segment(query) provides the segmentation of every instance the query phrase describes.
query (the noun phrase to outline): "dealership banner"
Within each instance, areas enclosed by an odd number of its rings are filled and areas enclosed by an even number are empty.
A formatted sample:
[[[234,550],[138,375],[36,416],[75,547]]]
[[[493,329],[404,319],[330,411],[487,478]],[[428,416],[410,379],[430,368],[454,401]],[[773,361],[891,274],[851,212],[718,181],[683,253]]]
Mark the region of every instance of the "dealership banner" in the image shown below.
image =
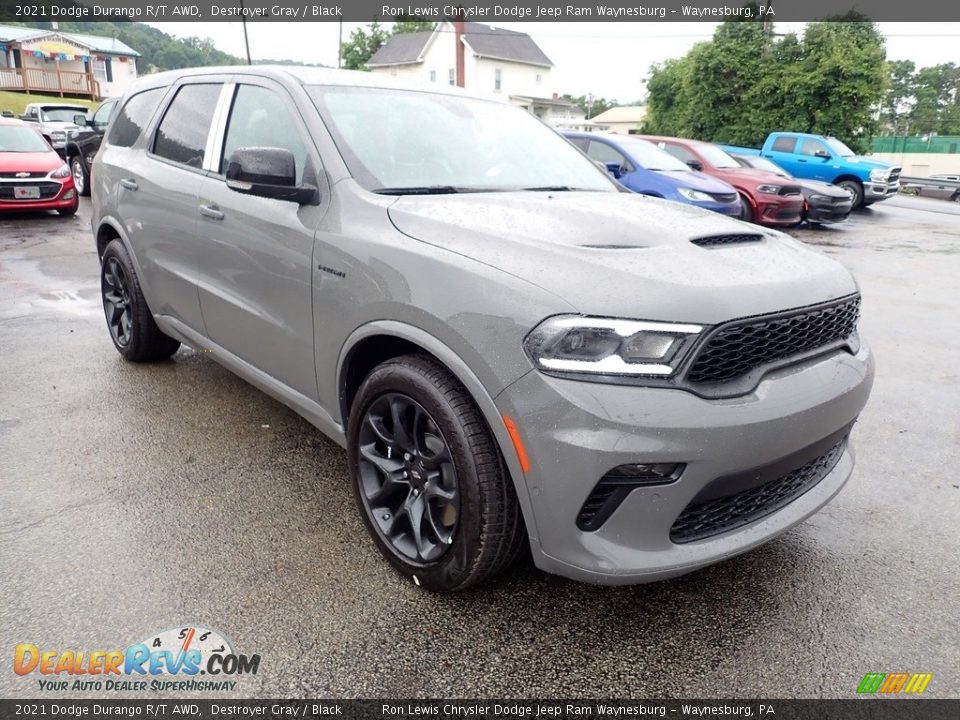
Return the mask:
[[[668,700],[376,700],[164,700],[160,699],[140,700],[61,700],[40,699],[36,700],[0,700],[0,715],[3,719],[22,718],[124,720],[128,718],[188,718],[192,720],[308,718],[344,718],[360,720],[395,718],[426,720],[565,720],[575,718],[674,718],[681,720],[708,718],[762,718],[786,720],[954,720],[960,716],[960,700]]]
[[[543,0],[519,3],[472,0],[457,2],[384,2],[380,0],[343,0],[336,2],[309,0],[228,0],[173,2],[144,2],[138,0],[40,0],[0,0],[0,21],[109,21],[128,20],[145,22],[250,21],[391,21],[400,19],[441,20],[460,20],[481,22],[524,21],[668,22],[691,21],[719,21],[736,18],[764,21],[812,21],[856,12],[874,21],[943,21],[960,20],[960,3],[940,0],[869,0],[758,0],[747,2],[732,0],[671,0],[587,2],[554,2]]]

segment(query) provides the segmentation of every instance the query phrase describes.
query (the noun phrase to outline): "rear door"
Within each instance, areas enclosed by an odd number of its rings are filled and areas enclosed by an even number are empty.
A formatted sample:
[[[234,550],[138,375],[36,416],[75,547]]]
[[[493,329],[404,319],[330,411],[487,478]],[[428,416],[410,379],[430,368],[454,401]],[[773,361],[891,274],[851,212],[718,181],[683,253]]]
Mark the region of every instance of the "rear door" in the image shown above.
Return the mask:
[[[769,150],[762,155],[770,159],[790,174],[799,177],[809,177],[809,168],[805,168],[806,159],[802,164],[798,162],[797,148],[798,140],[797,136],[780,134],[773,142]]]
[[[314,185],[322,174],[320,160],[295,103],[284,86],[267,79],[242,76],[230,90],[231,98],[225,106],[215,152],[192,212],[198,220],[201,241],[199,295],[209,337],[218,345],[308,398],[317,400],[312,297],[312,274],[315,231],[329,203],[329,193],[321,189],[321,205],[306,205],[238,193],[226,185],[224,174],[234,150],[241,148],[284,148],[295,156],[298,184],[306,174]]]
[[[224,82],[210,77],[184,79],[167,93],[161,110],[148,127],[146,137],[125,159],[118,175],[119,211],[140,263],[144,282],[149,291],[147,298],[153,312],[180,321],[198,333],[205,333],[197,291],[198,249],[195,234],[197,230],[196,204],[200,184],[204,177],[202,167],[213,116]],[[123,123],[125,108],[111,127],[108,141]]]

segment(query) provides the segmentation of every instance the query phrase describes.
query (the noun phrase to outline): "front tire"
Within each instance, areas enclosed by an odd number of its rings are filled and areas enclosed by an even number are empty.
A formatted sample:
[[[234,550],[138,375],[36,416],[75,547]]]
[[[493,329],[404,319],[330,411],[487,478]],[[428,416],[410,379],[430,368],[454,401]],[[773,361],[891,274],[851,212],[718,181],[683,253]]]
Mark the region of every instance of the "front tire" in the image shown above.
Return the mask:
[[[462,385],[438,361],[423,355],[407,355],[385,362],[373,370],[360,387],[350,413],[348,438],[349,458],[355,498],[365,524],[382,554],[398,572],[424,588],[438,592],[455,592],[489,579],[514,562],[527,539],[515,491],[497,446],[478,408]]]
[[[90,196],[89,179],[89,175],[80,157],[75,155],[70,160],[70,169],[78,195],[85,197]]]
[[[143,362],[167,359],[178,350],[180,342],[164,334],[156,324],[142,292],[139,281],[126,248],[120,240],[116,239],[108,243],[101,260],[101,292],[105,315],[112,340],[117,350],[125,359],[135,362]]]
[[[751,203],[748,197],[744,194],[740,192],[741,206],[741,210],[740,219],[745,222],[750,223],[754,223],[754,215]]]
[[[841,188],[842,188],[850,194],[852,199],[852,208],[855,209],[864,205],[864,197],[863,186],[859,181],[853,180],[844,180],[836,184]]]

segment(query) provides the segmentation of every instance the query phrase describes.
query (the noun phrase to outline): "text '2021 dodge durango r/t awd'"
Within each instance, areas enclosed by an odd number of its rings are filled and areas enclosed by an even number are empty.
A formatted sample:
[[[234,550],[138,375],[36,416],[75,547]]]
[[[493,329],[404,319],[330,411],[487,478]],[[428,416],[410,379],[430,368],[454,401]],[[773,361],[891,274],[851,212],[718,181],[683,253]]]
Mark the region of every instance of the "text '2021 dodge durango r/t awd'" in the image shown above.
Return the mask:
[[[691,207],[625,192],[586,156],[530,114],[498,101],[392,83],[365,73],[256,67],[193,70],[153,75],[136,81],[116,111],[92,171],[93,217],[106,319],[115,348],[133,362],[169,358],[182,343],[209,351],[212,358],[298,412],[347,450],[357,505],[373,541],[397,570],[424,588],[451,592],[492,577],[528,546],[538,567],[581,580],[621,585],[673,577],[748,550],[794,526],[828,502],[846,482],[854,463],[846,439],[870,392],[874,362],[857,333],[860,299],[856,283],[840,264],[786,236]]]

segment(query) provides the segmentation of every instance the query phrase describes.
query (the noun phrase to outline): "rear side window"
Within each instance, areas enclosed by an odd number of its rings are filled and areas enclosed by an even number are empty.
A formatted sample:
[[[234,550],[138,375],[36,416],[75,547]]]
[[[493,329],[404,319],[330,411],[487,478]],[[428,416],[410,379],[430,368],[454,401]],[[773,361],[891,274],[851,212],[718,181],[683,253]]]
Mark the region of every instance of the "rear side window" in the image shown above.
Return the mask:
[[[281,97],[271,90],[256,85],[240,85],[237,90],[227,129],[221,163],[221,174],[225,174],[232,154],[239,148],[260,147],[289,149],[295,159],[298,184],[302,181],[307,152],[297,123]]]
[[[155,88],[132,96],[117,115],[107,139],[109,144],[122,147],[129,147],[134,144],[151,117],[166,88]]]
[[[788,153],[793,153],[795,148],[796,142],[795,138],[782,136],[775,139],[772,146],[773,151]]]
[[[160,157],[198,169],[202,167],[205,148],[213,116],[221,90],[222,84],[190,84],[180,88],[164,115],[157,130],[152,153]]]

